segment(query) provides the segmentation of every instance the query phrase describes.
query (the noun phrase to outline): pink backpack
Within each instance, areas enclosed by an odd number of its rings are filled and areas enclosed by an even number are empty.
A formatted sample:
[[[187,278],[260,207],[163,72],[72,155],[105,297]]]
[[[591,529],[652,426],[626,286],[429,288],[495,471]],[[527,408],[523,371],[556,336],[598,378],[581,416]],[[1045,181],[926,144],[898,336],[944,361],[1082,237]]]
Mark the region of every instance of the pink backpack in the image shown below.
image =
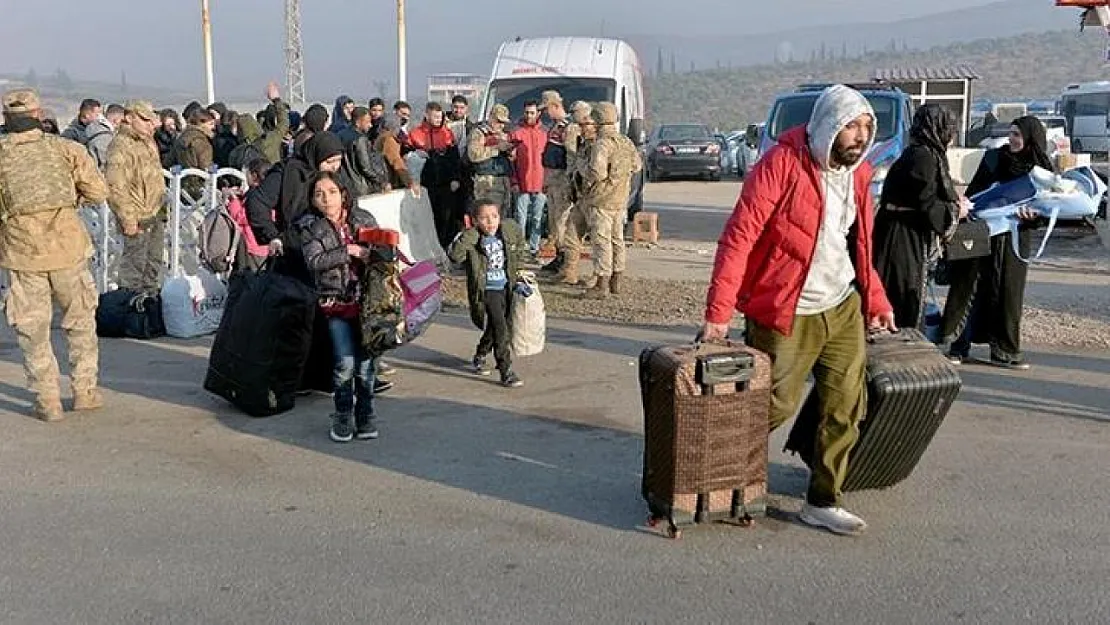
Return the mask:
[[[246,244],[248,252],[253,256],[264,257],[269,256],[269,250],[267,246],[259,244],[256,239],[250,226],[245,206],[240,196],[233,196],[228,200],[227,207],[227,211],[239,229]]]

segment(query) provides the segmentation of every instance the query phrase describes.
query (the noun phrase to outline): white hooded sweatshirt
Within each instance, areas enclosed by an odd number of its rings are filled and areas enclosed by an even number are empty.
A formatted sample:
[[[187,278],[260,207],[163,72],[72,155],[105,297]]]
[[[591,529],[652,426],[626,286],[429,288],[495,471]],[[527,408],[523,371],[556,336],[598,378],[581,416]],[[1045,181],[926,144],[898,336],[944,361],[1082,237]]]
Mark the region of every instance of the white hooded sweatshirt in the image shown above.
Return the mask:
[[[842,85],[835,85],[825,90],[817,101],[807,127],[808,142],[811,153],[820,166],[824,213],[818,235],[815,253],[796,310],[796,315],[816,315],[837,307],[852,294],[857,273],[850,257],[848,236],[857,216],[854,177],[861,160],[851,167],[831,169],[831,154],[837,135],[852,121],[863,115],[869,115],[875,120],[875,113],[866,99],[858,91]],[[863,153],[870,148],[874,140],[873,132]]]

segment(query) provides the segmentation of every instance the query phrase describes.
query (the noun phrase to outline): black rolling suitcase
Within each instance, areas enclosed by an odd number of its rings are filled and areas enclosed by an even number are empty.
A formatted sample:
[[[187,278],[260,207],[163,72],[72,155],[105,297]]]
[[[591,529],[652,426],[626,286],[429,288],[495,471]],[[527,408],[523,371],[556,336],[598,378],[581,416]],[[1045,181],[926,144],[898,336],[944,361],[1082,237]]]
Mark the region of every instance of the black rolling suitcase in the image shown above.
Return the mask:
[[[906,479],[917,465],[956,398],[961,387],[961,380],[956,368],[917,330],[906,329],[896,333],[884,333],[869,337],[867,371],[868,404],[866,416],[860,425],[860,437],[850,456],[844,491],[888,488]],[[785,450],[797,453],[807,465],[811,465],[819,419],[816,392],[812,392],[803,407],[789,435]]]
[[[226,399],[251,416],[270,416],[292,409],[309,353],[316,310],[316,296],[314,291],[302,281],[264,269],[260,273],[238,272],[232,277],[226,308],[212,348],[203,388]]]

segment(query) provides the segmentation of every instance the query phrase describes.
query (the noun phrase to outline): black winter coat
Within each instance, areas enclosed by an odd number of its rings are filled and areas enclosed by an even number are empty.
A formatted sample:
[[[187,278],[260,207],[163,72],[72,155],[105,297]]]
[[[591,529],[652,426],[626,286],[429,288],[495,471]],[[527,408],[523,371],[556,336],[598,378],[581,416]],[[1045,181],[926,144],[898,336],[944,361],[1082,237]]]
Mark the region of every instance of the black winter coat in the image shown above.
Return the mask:
[[[300,218],[294,225],[294,229],[297,233],[302,251],[305,264],[313,279],[314,286],[318,296],[322,298],[329,297],[342,298],[346,296],[349,282],[349,267],[351,260],[340,232],[330,220],[315,213],[308,213]],[[353,236],[357,233],[358,228],[372,226],[370,216],[362,211],[353,208],[349,213],[347,222]]]
[[[349,193],[355,198],[367,195],[381,193],[390,181],[390,174],[388,166],[382,154],[376,151],[367,135],[355,132],[357,136],[347,145],[345,157],[343,163],[343,174],[349,184]]]

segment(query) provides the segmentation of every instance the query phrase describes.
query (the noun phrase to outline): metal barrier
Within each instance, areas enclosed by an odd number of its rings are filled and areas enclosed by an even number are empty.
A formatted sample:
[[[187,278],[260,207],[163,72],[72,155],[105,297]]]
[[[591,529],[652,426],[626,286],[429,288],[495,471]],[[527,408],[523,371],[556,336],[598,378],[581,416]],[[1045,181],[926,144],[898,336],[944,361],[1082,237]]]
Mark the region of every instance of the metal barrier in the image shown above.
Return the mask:
[[[231,187],[241,191],[246,188],[246,177],[241,170],[229,168],[218,169],[214,167],[207,172],[199,169],[183,169],[176,167],[171,170],[163,170],[166,186],[166,204],[168,208],[164,261],[169,277],[195,273],[200,265],[198,238],[200,227],[209,211],[226,207],[226,195],[217,188],[219,179],[234,178],[239,185]],[[117,288],[118,267],[124,239],[118,229],[118,225],[107,204],[97,206],[83,206],[79,210],[92,238],[95,252],[90,264],[98,289],[102,293]],[[187,178],[199,178],[205,183],[200,197],[194,197],[183,183]]]

